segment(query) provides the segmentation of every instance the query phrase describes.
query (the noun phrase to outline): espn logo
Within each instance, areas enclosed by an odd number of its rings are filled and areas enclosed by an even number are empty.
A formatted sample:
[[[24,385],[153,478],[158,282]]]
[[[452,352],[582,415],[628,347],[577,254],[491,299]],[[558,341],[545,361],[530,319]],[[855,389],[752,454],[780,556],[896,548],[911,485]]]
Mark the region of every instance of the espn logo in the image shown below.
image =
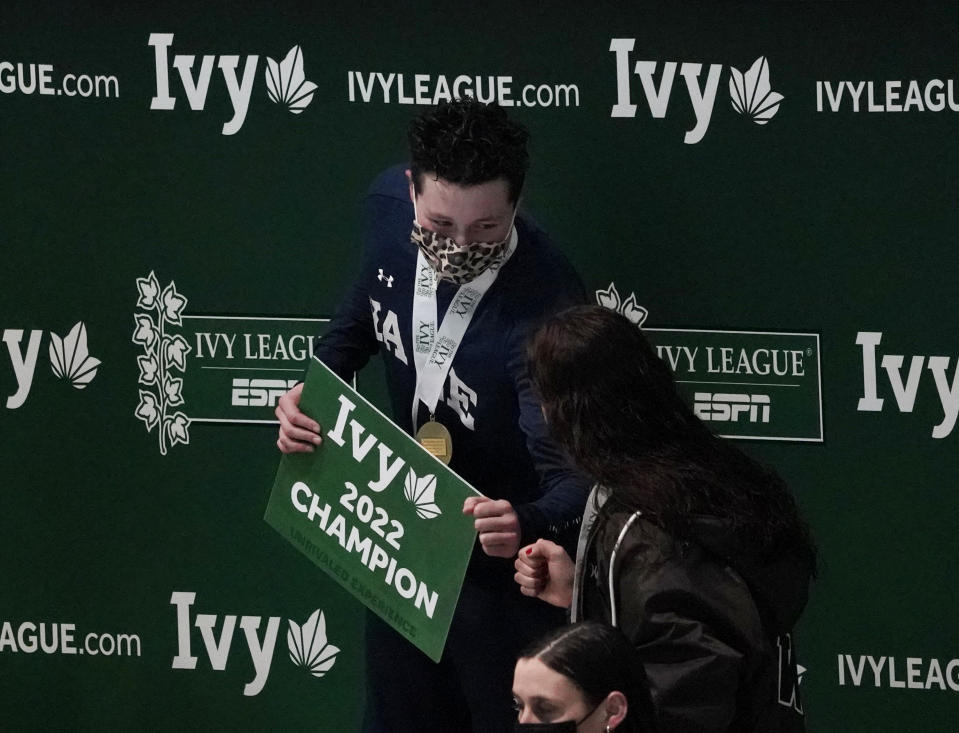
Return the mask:
[[[297,379],[255,379],[234,378],[232,382],[232,394],[231,405],[236,406],[262,407],[275,406],[281,396],[298,383]]]
[[[753,423],[760,422],[769,423],[770,407],[771,401],[768,395],[756,394],[708,393],[698,392],[694,394],[693,412],[703,421],[724,422],[739,422],[740,416],[747,416],[747,421]]]

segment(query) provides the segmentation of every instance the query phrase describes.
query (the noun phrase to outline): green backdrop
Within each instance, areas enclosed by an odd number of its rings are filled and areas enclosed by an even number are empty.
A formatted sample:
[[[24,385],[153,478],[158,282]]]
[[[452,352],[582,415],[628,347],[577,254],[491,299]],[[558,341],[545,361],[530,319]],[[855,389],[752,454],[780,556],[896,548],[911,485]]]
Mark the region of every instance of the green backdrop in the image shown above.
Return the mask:
[[[955,521],[959,392],[955,231],[959,10],[953,4],[845,2],[490,3],[465,6],[448,3],[303,3],[5,4],[0,11],[0,421],[3,488],[0,499],[0,726],[5,730],[356,730],[362,704],[362,634],[357,605],[262,520],[278,457],[270,414],[277,389],[298,376],[305,337],[319,333],[330,316],[358,265],[361,196],[378,171],[403,159],[406,121],[447,87],[509,93],[513,113],[533,132],[533,163],[524,204],[564,248],[590,289],[643,324],[666,355],[729,348],[731,369],[681,374],[692,398],[750,453],[776,466],[794,489],[819,542],[824,565],[797,635],[809,731],[952,730],[959,719]],[[289,621],[302,627],[319,609],[338,656],[323,678],[293,664],[287,648]],[[760,372],[776,350],[802,352],[802,374]],[[358,377],[361,391],[382,402],[381,380],[375,363]],[[272,657],[262,645],[271,623],[279,628]],[[259,676],[259,693],[243,692]]]

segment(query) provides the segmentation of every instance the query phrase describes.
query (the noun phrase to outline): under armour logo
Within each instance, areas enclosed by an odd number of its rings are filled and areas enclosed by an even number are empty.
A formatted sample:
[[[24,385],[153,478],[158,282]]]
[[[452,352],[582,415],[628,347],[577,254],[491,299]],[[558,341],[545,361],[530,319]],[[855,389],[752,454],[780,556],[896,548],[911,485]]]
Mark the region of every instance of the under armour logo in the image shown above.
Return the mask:
[[[381,282],[386,281],[388,288],[392,288],[392,286],[394,279],[392,275],[388,276],[384,275],[384,272],[382,268],[378,268],[378,274],[377,279]]]

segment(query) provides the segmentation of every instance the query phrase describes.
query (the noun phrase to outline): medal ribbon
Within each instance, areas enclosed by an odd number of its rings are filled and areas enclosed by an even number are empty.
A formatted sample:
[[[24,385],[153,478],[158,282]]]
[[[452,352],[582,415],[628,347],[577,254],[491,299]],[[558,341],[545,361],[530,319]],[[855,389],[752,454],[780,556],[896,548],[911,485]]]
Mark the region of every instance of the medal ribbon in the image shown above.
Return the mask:
[[[474,280],[459,287],[448,307],[441,326],[437,328],[436,274],[422,253],[418,252],[416,271],[414,275],[414,289],[412,314],[414,363],[416,370],[416,386],[412,407],[412,424],[415,433],[419,404],[422,400],[433,416],[457,351],[481,301],[516,248],[518,239],[516,230],[512,227],[509,243],[502,256]]]

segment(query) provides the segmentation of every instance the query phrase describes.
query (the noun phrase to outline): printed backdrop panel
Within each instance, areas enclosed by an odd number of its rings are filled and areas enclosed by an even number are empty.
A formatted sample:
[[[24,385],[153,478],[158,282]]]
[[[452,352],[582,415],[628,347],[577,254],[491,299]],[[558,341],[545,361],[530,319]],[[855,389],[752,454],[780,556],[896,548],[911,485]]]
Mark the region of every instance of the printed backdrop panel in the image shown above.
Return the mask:
[[[4,481],[0,506],[0,704],[4,730],[291,730],[356,730],[363,710],[363,623],[359,605],[261,519],[278,460],[271,414],[279,393],[302,373],[311,337],[322,334],[360,261],[363,191],[379,171],[404,159],[405,124],[416,111],[458,93],[497,101],[531,128],[533,161],[524,204],[563,247],[598,301],[646,328],[704,420],[782,473],[796,493],[821,548],[822,568],[798,634],[801,697],[810,730],[953,730],[959,687],[959,654],[952,629],[959,601],[950,566],[959,555],[956,430],[959,401],[955,231],[959,9],[948,3],[793,2],[516,4],[493,0],[480,4],[155,3],[151,5],[6,2],[0,27],[0,231],[4,258],[0,291],[0,414]],[[296,640],[322,632],[336,656],[322,671],[300,664]],[[381,406],[387,404],[376,359],[358,378],[359,390]]]

